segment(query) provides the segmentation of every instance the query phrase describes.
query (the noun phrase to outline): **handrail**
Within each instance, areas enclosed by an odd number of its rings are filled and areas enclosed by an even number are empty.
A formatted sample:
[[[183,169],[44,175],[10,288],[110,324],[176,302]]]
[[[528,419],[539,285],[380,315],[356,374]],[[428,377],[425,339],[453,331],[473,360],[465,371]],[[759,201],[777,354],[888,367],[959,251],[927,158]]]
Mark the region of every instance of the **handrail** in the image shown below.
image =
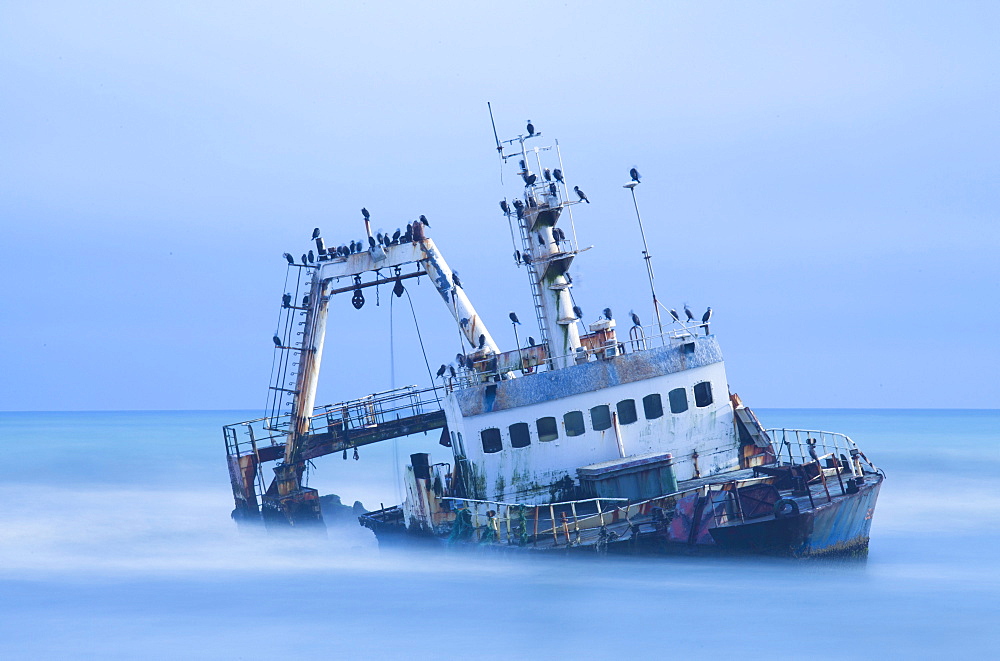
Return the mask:
[[[780,461],[783,450],[787,448],[788,463],[794,463],[793,451],[792,446],[797,446],[799,463],[808,463],[815,460],[810,451],[823,455],[834,454],[844,454],[853,459],[860,458],[875,472],[879,470],[865,455],[854,441],[845,434],[820,430],[793,429],[787,428],[772,428],[764,431],[772,440],[772,444],[777,445],[776,452],[776,459]]]

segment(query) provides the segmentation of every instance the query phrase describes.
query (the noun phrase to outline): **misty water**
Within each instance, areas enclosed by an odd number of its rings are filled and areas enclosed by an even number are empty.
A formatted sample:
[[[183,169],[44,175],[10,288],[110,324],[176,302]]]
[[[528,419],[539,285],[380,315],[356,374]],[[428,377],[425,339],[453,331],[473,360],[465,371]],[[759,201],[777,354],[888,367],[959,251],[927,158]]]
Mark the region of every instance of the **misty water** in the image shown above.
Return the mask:
[[[736,658],[891,658],[992,657],[1000,646],[1000,448],[998,411],[758,410],[764,425],[841,431],[850,435],[887,474],[874,519],[867,562],[794,561],[762,558],[728,559],[500,555],[476,550],[439,552],[380,550],[369,532],[351,522],[331,527],[326,537],[240,533],[230,518],[232,503],[220,425],[258,416],[255,412],[0,413],[0,437],[7,459],[0,488],[0,659],[120,659],[429,658],[678,658],[708,654]],[[317,461],[311,485],[370,507],[398,502],[395,466],[411,452],[429,449],[439,459],[445,456],[435,434],[361,449],[359,461],[330,456]]]

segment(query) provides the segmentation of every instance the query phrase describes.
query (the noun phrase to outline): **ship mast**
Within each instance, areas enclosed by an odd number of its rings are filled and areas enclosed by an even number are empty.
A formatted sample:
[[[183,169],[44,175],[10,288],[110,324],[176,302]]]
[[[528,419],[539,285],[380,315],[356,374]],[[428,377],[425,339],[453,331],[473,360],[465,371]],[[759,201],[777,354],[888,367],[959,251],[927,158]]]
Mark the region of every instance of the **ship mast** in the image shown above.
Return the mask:
[[[565,182],[551,175],[551,171],[541,165],[541,152],[550,151],[549,147],[527,148],[525,142],[542,134],[533,132],[504,142],[515,147],[515,155],[501,154],[505,160],[518,157],[519,169],[517,173],[525,183],[523,194],[510,213],[516,216],[522,241],[522,258],[527,270],[540,331],[547,346],[550,370],[574,365],[581,343],[578,323],[580,319],[575,312],[571,292],[572,283],[567,275],[572,262],[579,251],[557,227],[563,209],[573,203],[566,200],[567,188]],[[539,172],[532,172],[529,162],[532,156]],[[554,171],[559,172],[557,163]]]

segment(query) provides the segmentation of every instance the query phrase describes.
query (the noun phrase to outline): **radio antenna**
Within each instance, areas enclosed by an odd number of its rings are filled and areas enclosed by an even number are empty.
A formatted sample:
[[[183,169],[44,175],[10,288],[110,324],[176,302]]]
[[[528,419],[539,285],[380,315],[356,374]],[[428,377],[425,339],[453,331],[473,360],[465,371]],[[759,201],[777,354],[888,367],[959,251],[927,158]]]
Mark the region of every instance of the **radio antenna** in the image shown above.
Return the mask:
[[[503,149],[499,140],[497,132],[490,102],[488,100],[488,107],[496,143],[496,148],[498,152],[498,155],[501,159],[501,185],[503,182],[503,164],[504,158],[503,153]]]

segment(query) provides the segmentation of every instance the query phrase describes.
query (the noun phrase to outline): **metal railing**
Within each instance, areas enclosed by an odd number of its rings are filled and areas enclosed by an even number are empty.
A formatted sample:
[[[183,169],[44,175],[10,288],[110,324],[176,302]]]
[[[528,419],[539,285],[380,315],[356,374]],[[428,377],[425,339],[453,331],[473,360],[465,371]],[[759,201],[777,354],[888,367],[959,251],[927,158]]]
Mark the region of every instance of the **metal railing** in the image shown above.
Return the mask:
[[[530,543],[534,545],[551,535],[553,545],[571,545],[578,542],[582,530],[599,528],[615,520],[615,512],[623,509],[618,506],[606,507],[601,504],[630,503],[628,498],[591,498],[579,500],[533,505],[451,497],[445,497],[441,499],[459,504],[459,509],[465,508],[470,512],[472,526],[478,542],[492,539],[498,543],[515,544]]]
[[[808,463],[832,455],[839,460],[842,455],[850,460],[856,457],[861,459],[876,473],[879,469],[870,462],[854,441],[844,434],[826,431],[779,428],[765,430],[771,439],[776,453],[776,459],[779,463],[784,455],[790,463]]]

